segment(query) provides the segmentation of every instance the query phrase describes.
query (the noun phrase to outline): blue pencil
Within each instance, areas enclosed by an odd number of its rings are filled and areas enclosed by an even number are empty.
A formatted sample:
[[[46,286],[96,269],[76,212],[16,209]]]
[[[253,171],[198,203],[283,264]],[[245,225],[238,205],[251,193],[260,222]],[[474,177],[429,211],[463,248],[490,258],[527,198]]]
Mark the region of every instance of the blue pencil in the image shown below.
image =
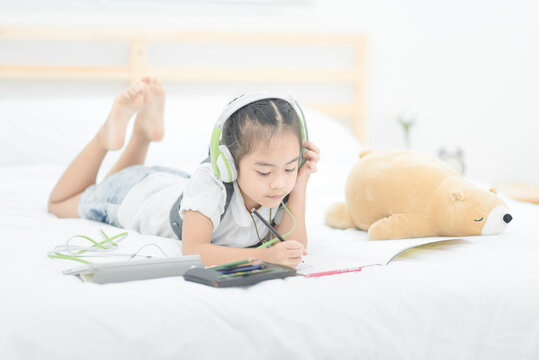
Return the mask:
[[[223,274],[229,274],[239,272],[243,272],[247,271],[258,270],[264,268],[264,265],[260,264],[256,264],[258,265],[241,266],[233,268],[232,268],[217,270]]]

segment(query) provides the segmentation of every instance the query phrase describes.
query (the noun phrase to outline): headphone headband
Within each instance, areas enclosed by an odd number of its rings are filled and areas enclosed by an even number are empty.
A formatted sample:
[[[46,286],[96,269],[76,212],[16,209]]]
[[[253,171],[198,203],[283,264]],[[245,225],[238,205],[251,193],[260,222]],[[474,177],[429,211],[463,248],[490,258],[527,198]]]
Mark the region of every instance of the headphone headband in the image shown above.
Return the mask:
[[[281,94],[274,94],[265,92],[259,93],[245,94],[233,99],[221,113],[218,118],[216,122],[215,127],[222,129],[226,121],[237,111],[245,106],[260,100],[271,99],[280,99],[285,101],[291,105],[298,114],[300,118],[302,114],[297,111],[299,107],[297,104],[290,91],[284,96]]]
[[[286,95],[263,92],[242,95],[231,101],[220,114],[215,124],[210,143],[209,155],[213,170],[217,177],[224,182],[231,182],[235,180],[237,176],[237,172],[233,158],[228,148],[224,145],[220,145],[221,132],[227,120],[237,111],[245,106],[260,100],[269,99],[280,99],[290,104],[297,114],[300,124],[303,141],[308,139],[307,128],[305,122],[303,112],[290,91]]]

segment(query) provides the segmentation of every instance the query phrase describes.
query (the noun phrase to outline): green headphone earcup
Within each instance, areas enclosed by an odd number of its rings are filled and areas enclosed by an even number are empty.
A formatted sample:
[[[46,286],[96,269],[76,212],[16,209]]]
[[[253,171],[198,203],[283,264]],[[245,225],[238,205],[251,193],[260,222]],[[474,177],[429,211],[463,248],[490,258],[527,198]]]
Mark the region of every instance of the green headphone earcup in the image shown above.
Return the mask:
[[[228,148],[224,145],[219,145],[219,151],[216,158],[215,163],[218,170],[218,174],[216,174],[220,179],[221,181],[229,183],[235,181],[237,177],[237,170],[235,164],[234,159],[231,153]]]

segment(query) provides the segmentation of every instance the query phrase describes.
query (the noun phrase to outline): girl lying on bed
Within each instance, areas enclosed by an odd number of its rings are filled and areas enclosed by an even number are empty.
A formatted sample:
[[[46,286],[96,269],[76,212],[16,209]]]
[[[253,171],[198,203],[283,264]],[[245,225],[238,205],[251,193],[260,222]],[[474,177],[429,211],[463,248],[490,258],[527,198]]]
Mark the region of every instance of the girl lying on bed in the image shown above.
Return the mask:
[[[223,111],[214,131],[210,153],[210,160],[202,163],[191,177],[180,170],[143,165],[150,142],[162,140],[164,133],[164,111],[165,93],[159,81],[146,76],[116,97],[108,118],[94,137],[67,168],[50,195],[48,207],[49,211],[59,217],[79,217],[99,221],[147,234],[183,239],[183,254],[200,254],[203,264],[214,265],[254,257],[260,260],[295,267],[306,253],[305,202],[306,187],[311,173],[316,172],[320,149],[306,139],[301,111],[292,98],[250,95],[236,99]],[[117,162],[100,184],[95,184],[99,169],[108,151],[122,149],[128,121],[136,113],[132,136]],[[255,209],[287,239],[283,242],[274,242],[268,229],[258,218],[253,216],[251,209]],[[222,160],[228,156],[230,161]]]

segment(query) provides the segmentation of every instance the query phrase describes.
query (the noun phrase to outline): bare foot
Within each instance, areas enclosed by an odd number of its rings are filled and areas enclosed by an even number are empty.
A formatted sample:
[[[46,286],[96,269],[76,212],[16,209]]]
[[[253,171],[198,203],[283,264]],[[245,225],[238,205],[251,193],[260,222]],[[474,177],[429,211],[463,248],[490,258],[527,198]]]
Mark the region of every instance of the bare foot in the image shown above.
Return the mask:
[[[159,141],[163,139],[164,135],[164,114],[165,92],[160,82],[154,77],[148,77],[141,78],[141,80],[145,85],[144,98],[144,102],[137,114],[134,127],[134,131],[136,131],[150,141]]]
[[[97,135],[98,142],[107,150],[114,150],[122,148],[125,140],[125,136],[128,120],[144,105],[144,93],[146,86],[146,82],[138,81],[115,98],[112,108],[106,121],[100,129]]]

